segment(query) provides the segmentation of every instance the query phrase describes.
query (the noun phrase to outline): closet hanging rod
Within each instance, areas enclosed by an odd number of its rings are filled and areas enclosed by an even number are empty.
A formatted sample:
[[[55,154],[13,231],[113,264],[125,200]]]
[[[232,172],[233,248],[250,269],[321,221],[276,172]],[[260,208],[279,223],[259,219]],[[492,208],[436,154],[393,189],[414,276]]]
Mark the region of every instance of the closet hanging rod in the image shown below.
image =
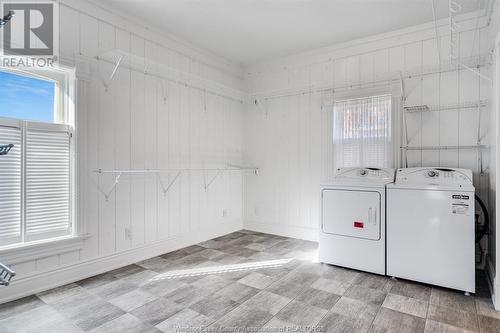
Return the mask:
[[[183,168],[161,169],[140,169],[118,170],[112,170],[98,169],[94,170],[95,173],[104,174],[131,174],[154,173],[165,173],[188,172],[221,171],[251,171],[258,172],[259,169],[254,167],[239,167],[229,166],[231,167],[209,168]]]
[[[483,145],[464,145],[462,146],[420,146],[422,147],[414,146],[405,146],[401,147],[401,149],[409,151],[434,150],[452,150],[473,149],[485,149],[489,148],[489,146]]]

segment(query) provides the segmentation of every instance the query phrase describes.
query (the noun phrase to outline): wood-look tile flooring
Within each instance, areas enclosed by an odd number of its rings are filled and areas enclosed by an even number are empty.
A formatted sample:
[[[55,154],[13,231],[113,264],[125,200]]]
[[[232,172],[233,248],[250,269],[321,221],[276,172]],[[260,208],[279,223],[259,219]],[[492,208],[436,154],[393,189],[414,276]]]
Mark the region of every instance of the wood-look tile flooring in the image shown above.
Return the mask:
[[[476,295],[468,297],[459,292],[361,272],[313,262],[317,254],[316,243],[243,230],[90,278],[16,301],[0,305],[0,332],[152,332],[309,332],[313,327],[316,331],[344,332],[500,332],[500,312],[494,311],[483,274],[478,273]]]

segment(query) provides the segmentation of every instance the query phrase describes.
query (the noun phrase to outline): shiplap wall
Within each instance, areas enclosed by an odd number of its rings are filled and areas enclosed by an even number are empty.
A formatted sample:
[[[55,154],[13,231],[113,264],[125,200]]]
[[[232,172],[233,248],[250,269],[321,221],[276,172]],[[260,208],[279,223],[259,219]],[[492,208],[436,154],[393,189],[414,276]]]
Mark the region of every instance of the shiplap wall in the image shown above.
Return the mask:
[[[182,174],[165,196],[155,174],[122,176],[119,184],[107,201],[97,188],[109,191],[114,181],[113,175],[98,175],[92,171],[100,168],[110,170],[224,167],[226,163],[241,164],[243,143],[243,106],[240,102],[121,67],[106,90],[102,80],[110,75],[113,65],[92,58],[109,50],[118,49],[159,62],[183,72],[197,75],[239,89],[242,85],[240,69],[196,50],[191,51],[183,45],[182,51],[161,46],[162,42],[118,27],[108,21],[112,14],[85,4],[90,13],[71,6],[72,1],[64,1],[60,7],[60,53],[62,62],[87,74],[78,79],[76,127],[77,149],[77,211],[80,233],[90,236],[81,250],[16,263],[12,265],[18,274],[14,280],[18,282],[44,272],[56,271],[67,266],[114,255],[161,242],[168,248],[169,239],[175,239],[177,243],[189,243],[191,239],[199,239],[204,231],[213,234],[242,229],[243,176],[240,172],[225,173],[216,179],[206,192],[204,188],[204,175],[200,172]],[[165,187],[175,174],[161,174]],[[9,289],[13,294],[3,293],[4,297],[15,297],[16,287],[15,281]],[[41,289],[35,282],[28,285],[35,290]],[[206,173],[207,180],[213,177],[214,172]]]
[[[500,309],[500,298],[498,294],[500,283],[495,277],[496,273],[496,268],[499,267],[498,262],[500,249],[497,248],[497,236],[498,232],[496,207],[498,207],[497,189],[499,185],[497,181],[498,175],[498,155],[499,123],[498,112],[500,104],[500,88],[498,80],[500,76],[500,64],[498,60],[500,57],[500,29],[498,33],[496,51],[494,57],[494,61],[492,65],[491,74],[495,84],[491,87],[492,103],[492,111],[490,115],[491,133],[490,158],[490,162],[489,166],[490,172],[490,195],[489,193],[490,227],[488,240],[489,242],[489,255],[488,270],[491,284],[497,284],[493,287],[497,290],[493,293],[494,298],[493,301],[497,309]]]
[[[260,107],[249,107],[246,116],[245,150],[250,162],[260,166],[260,176],[246,181],[245,208],[245,226],[250,229],[272,232],[302,238],[316,239],[319,222],[319,183],[330,178],[334,175],[332,155],[332,107],[324,105],[325,98],[319,93],[304,93],[293,96],[266,99],[275,91],[312,86],[338,86],[372,81],[398,71],[419,72],[426,68],[439,66],[438,45],[441,51],[443,64],[449,57],[449,38],[445,21],[441,22],[438,31],[440,36],[436,42],[434,26],[425,25],[290,57],[246,68],[246,79],[250,91],[261,97]],[[491,89],[488,82],[465,70],[429,75],[404,80],[408,105],[450,105],[483,99],[487,100]],[[409,146],[466,145],[477,145],[477,124],[480,116],[477,110],[447,111],[407,114]],[[408,152],[408,166],[442,166],[468,168],[474,171],[474,182],[479,194],[488,202],[488,150],[483,152],[483,172],[481,176],[478,152],[473,150],[449,150],[445,151]],[[468,57],[490,52],[493,45],[490,32],[486,26],[476,31],[473,24],[467,29],[467,22],[461,22],[463,30],[460,34],[460,57]],[[489,117],[488,107],[481,111],[481,143],[488,145]],[[481,68],[482,73],[489,73],[487,68]],[[397,120],[393,126],[402,127]]]

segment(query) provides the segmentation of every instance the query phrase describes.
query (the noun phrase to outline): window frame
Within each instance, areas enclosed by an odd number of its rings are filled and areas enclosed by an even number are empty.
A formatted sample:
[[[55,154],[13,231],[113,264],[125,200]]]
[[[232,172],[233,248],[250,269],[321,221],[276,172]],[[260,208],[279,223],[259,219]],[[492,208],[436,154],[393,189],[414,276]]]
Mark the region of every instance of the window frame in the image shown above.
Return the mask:
[[[329,122],[330,130],[330,149],[332,152],[332,158],[335,154],[334,131],[335,104],[338,102],[357,99],[369,98],[382,95],[386,95],[390,96],[391,102],[391,130],[392,162],[390,168],[398,168],[401,164],[401,154],[400,150],[401,142],[401,126],[397,126],[398,124],[402,124],[400,112],[397,111],[401,109],[402,88],[401,83],[397,84],[390,83],[384,86],[379,86],[354,89],[348,89],[344,91],[340,91],[335,92],[331,99],[331,118]],[[337,168],[333,159],[330,167],[335,175]]]
[[[73,239],[77,242],[81,242],[82,237],[79,236],[81,228],[77,219],[77,193],[76,188],[77,184],[76,165],[76,132],[75,128],[76,110],[75,96],[76,90],[76,75],[74,69],[60,65],[49,69],[29,70],[22,70],[0,67],[0,71],[23,76],[54,82],[55,86],[54,105],[54,121],[50,123],[12,118],[0,117],[0,124],[4,126],[20,128],[22,137],[21,158],[22,162],[21,175],[21,234],[18,242],[6,244],[0,244],[0,256],[9,255],[14,258],[13,252],[24,248],[28,250],[23,252],[23,258],[28,256],[37,257],[39,248],[43,245],[45,248],[54,244],[54,251],[61,244],[61,240],[68,239]],[[33,128],[42,128],[53,130],[57,128],[68,131],[70,138],[69,142],[70,166],[69,172],[70,176],[69,219],[70,231],[68,235],[50,237],[26,239],[25,199],[26,185],[25,181],[26,177],[25,159],[26,149],[25,145],[26,139],[26,131],[28,127]]]

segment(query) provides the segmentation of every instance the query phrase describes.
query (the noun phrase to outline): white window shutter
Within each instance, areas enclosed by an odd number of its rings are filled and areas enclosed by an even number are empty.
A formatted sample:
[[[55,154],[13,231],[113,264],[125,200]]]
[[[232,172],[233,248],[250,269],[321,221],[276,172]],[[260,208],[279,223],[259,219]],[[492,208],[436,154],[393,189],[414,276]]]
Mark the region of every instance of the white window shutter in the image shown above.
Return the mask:
[[[0,125],[0,145],[9,144],[14,144],[14,146],[7,155],[0,156],[0,246],[19,242],[21,240],[22,200],[22,182],[21,177],[22,159],[21,155],[22,147],[22,133],[19,125],[6,125],[3,121]]]
[[[25,235],[26,241],[30,241],[67,235],[71,233],[71,169],[70,142],[71,138],[68,126],[53,124],[40,124],[28,123],[26,129],[26,158],[25,163],[26,173],[25,177],[26,181]]]

